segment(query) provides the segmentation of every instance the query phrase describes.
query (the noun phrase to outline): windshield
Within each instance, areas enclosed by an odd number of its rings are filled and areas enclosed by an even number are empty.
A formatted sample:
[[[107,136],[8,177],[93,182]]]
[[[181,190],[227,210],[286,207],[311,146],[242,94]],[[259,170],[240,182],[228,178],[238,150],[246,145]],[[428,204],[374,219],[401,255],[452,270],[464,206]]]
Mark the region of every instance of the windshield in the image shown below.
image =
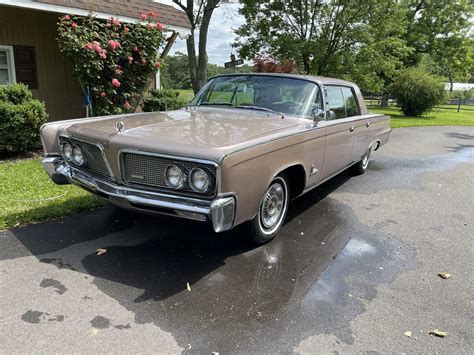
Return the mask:
[[[217,77],[210,80],[190,103],[191,106],[198,106],[211,105],[227,107],[248,108],[259,110],[268,110],[286,114],[311,118],[312,110],[316,108],[322,108],[321,94],[318,86],[314,83],[306,80],[274,76],[244,75],[228,76]]]

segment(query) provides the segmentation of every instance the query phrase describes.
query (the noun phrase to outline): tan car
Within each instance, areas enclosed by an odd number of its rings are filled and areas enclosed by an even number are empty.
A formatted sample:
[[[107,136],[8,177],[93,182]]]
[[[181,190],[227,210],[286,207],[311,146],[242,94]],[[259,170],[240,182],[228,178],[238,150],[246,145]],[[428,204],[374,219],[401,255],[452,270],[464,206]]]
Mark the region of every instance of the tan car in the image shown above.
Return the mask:
[[[289,201],[314,188],[350,166],[360,175],[367,169],[372,152],[387,142],[391,131],[389,117],[368,112],[360,91],[354,83],[330,78],[276,74],[233,74],[211,78],[186,108],[174,111],[145,113],[71,120],[49,123],[43,126],[41,132],[45,155],[42,163],[52,180],[57,184],[73,183],[121,207],[141,212],[163,214],[211,223],[215,232],[222,232],[246,222],[253,240],[258,243],[268,242],[278,233],[285,219]]]

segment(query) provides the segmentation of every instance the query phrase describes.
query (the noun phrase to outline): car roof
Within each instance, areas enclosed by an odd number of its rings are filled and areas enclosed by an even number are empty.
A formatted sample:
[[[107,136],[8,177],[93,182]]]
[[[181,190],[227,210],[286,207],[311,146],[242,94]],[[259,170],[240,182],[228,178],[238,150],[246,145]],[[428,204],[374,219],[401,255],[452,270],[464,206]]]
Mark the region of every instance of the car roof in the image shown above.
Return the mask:
[[[297,74],[275,73],[230,73],[228,74],[222,74],[214,76],[211,79],[219,77],[234,76],[262,76],[281,77],[299,79],[310,81],[322,84],[332,84],[348,86],[357,86],[352,82],[340,79],[321,76],[303,75]]]

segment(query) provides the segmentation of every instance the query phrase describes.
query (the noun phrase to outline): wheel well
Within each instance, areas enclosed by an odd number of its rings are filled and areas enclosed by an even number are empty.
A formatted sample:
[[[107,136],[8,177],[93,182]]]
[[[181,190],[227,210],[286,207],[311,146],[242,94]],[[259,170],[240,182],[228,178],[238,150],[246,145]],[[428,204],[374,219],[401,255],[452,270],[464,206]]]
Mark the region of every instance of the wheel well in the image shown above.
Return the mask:
[[[302,165],[295,165],[290,167],[289,167],[279,173],[281,174],[285,174],[288,180],[290,193],[290,198],[294,198],[301,194],[304,190],[305,186],[305,179],[306,175],[305,170]]]

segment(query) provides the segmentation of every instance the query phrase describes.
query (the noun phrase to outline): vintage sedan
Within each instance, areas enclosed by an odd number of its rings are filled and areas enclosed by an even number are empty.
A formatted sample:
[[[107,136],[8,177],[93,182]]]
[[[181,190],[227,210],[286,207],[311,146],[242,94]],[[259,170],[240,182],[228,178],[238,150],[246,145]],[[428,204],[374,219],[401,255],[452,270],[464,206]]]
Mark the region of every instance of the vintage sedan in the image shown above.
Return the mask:
[[[42,163],[52,180],[58,184],[72,183],[123,208],[146,213],[157,213],[211,223],[215,232],[225,231],[245,222],[251,237],[256,243],[264,243],[272,239],[282,227],[288,208],[289,201],[316,187],[348,167],[361,175],[367,169],[372,153],[388,141],[390,132],[390,118],[384,115],[369,113],[358,87],[353,83],[331,78],[277,74],[235,74],[212,77],[186,108],[174,111],[143,113],[52,122],[43,126],[41,132],[45,155]]]

